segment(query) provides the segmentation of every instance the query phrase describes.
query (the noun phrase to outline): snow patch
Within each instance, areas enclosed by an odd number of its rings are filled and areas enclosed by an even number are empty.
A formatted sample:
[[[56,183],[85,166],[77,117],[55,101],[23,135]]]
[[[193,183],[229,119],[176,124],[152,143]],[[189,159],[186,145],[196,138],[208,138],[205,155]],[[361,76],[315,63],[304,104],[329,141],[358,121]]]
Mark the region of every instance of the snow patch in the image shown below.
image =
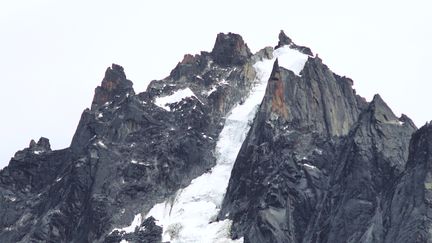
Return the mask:
[[[137,164],[146,166],[150,166],[150,163],[137,161],[137,160],[132,159],[131,162],[133,164]]]
[[[217,88],[218,87],[214,86],[207,92],[207,98],[209,96],[217,90]]]
[[[224,79],[222,79],[219,83],[219,85],[229,85],[228,81]]]
[[[107,147],[103,142],[99,140],[97,143],[97,145],[105,149],[107,149]]]
[[[16,197],[10,196],[5,196],[5,199],[10,200],[8,201],[15,202],[16,201]]]
[[[305,64],[308,59],[309,55],[304,54],[298,51],[299,50],[292,49],[288,46],[284,46],[277,49],[273,52],[274,57],[278,58],[278,65],[294,72],[297,76],[300,76],[300,72],[303,70]]]
[[[384,124],[390,124],[394,125],[403,126],[404,124],[405,123],[399,120],[391,120],[389,121],[384,122]]]
[[[311,169],[315,169],[313,170],[317,169],[317,167],[309,164],[307,163],[302,164],[307,168]]]
[[[124,232],[129,233],[134,232],[136,227],[140,227],[142,221],[142,217],[140,213],[135,215],[133,220],[131,224],[129,226],[122,228],[115,228],[110,232],[114,232],[115,230],[122,231],[126,231]]]
[[[36,150],[32,152],[35,153],[33,154],[39,155],[45,151],[40,150]]]
[[[168,111],[170,111],[168,104],[170,104],[178,102],[185,98],[190,97],[196,97],[195,95],[190,88],[187,88],[179,90],[176,91],[171,95],[166,96],[162,97],[157,97],[154,104]]]

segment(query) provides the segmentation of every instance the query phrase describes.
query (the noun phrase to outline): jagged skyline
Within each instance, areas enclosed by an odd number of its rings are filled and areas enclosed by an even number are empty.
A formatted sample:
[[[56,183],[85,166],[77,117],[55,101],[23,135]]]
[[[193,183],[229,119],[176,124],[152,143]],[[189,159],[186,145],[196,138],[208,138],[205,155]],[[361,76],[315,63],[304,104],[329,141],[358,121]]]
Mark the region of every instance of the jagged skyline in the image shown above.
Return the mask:
[[[409,117],[394,113],[383,97],[378,94],[369,102],[353,89],[353,80],[334,71],[307,47],[293,40],[282,31],[278,35],[276,47],[266,47],[253,54],[241,35],[233,33],[219,33],[210,52],[204,51],[197,55],[185,55],[165,79],[151,81],[146,92],[136,93],[122,65],[113,64],[106,69],[102,82],[96,87],[90,108],[83,110],[70,147],[53,151],[47,138],[42,138],[16,153],[8,166],[0,171],[0,215],[0,242],[104,242],[111,243],[134,242],[248,242],[252,243],[317,242],[427,242],[432,223],[427,217],[432,211],[431,205],[432,131],[432,124],[417,128]]]
[[[26,147],[32,138],[37,140],[42,136],[50,138],[53,150],[68,146],[78,123],[81,112],[90,105],[94,89],[100,83],[105,69],[113,63],[118,63],[123,66],[137,93],[143,91],[149,81],[167,76],[176,63],[187,53],[195,54],[202,50],[210,51],[219,32],[235,32],[241,34],[253,52],[267,45],[276,45],[278,32],[281,28],[298,44],[309,46],[334,72],[352,78],[359,94],[370,100],[375,93],[380,93],[396,114],[405,113],[420,126],[432,117],[427,108],[428,76],[428,60],[432,52],[429,46],[432,34],[428,25],[431,17],[427,16],[428,2],[418,1],[408,3],[367,1],[354,5],[336,1],[325,2],[289,3],[274,1],[265,6],[257,3],[223,1],[212,5],[194,1],[178,3],[161,2],[149,4],[136,1],[118,5],[111,1],[62,3],[46,0],[35,3],[28,1],[1,3],[0,22],[4,35],[0,43],[2,55],[0,60],[6,92],[0,98],[1,107],[7,119],[2,119],[0,134],[2,138],[0,157],[0,167],[5,166],[16,151]]]

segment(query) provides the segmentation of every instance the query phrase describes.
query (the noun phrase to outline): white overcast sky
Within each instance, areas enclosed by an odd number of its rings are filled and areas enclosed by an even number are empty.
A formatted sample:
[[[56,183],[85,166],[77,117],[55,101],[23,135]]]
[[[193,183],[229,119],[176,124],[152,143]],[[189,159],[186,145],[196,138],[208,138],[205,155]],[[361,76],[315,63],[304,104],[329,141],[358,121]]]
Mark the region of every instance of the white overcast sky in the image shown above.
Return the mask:
[[[69,145],[82,111],[91,104],[94,88],[101,83],[105,69],[114,62],[123,66],[129,79],[133,81],[136,92],[142,92],[150,80],[165,78],[186,53],[196,54],[202,50],[210,52],[218,32],[233,32],[241,34],[253,52],[265,46],[277,44],[277,34],[282,28],[297,44],[309,46],[334,72],[353,78],[356,92],[370,100],[375,93],[380,93],[396,114],[405,113],[419,126],[432,119],[431,101],[432,39],[432,7],[428,0],[394,1],[336,1],[332,0],[322,1],[236,1],[232,0],[206,1],[190,0],[174,1],[140,1],[136,0],[112,1],[0,0],[0,82],[1,86],[0,105],[0,168],[6,165],[17,150],[28,146],[30,139],[38,139],[42,136],[49,138],[54,149],[64,148]]]

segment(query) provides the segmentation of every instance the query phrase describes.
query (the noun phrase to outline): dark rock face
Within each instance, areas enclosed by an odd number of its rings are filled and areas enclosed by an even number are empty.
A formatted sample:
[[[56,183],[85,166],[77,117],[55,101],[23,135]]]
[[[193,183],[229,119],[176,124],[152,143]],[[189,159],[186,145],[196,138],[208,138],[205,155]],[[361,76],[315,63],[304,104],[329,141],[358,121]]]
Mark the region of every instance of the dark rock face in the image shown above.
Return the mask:
[[[267,87],[267,91],[251,129],[243,145],[233,169],[227,192],[219,218],[230,217],[234,222],[232,231],[234,237],[245,236],[245,241],[258,242],[296,242],[302,240],[306,228],[326,190],[332,168],[332,162],[335,158],[333,137],[346,135],[360,113],[362,105],[358,101],[349,81],[334,74],[317,58],[309,58],[300,77],[285,68],[280,67],[276,61]]]
[[[313,242],[318,241],[332,242],[337,241],[346,242],[350,241],[357,242],[384,242],[385,232],[387,232],[384,214],[388,206],[387,196],[400,175],[404,171],[406,162],[408,158],[408,148],[411,135],[416,129],[412,122],[402,123],[391,111],[381,98],[377,95],[370,104],[368,109],[360,116],[359,120],[350,133],[348,137],[344,139],[331,178],[329,191],[322,203],[328,206],[323,208],[327,215],[321,212],[320,219],[314,223],[316,228],[309,236],[316,235],[318,236],[306,239]],[[329,231],[324,233],[317,226],[324,226]]]
[[[417,128],[405,115],[398,119],[378,95],[369,104],[354,93],[351,80],[334,74],[317,58],[309,58],[300,77],[281,67],[275,62],[266,93],[257,116],[237,158],[219,217],[220,219],[229,218],[233,220],[232,234],[233,238],[243,237],[246,242],[384,242],[389,228],[390,216],[391,202],[389,198],[398,179],[404,173],[408,154],[408,147],[411,135]]]
[[[243,237],[246,243],[285,242],[319,243],[348,242],[432,242],[431,230],[432,170],[432,124],[418,130],[407,116],[396,117],[379,95],[369,103],[355,93],[352,80],[333,73],[309,48],[297,45],[281,30],[277,47],[287,46],[308,55],[308,59],[299,76],[275,62],[264,97],[245,141],[237,157],[218,219],[230,218],[233,222],[231,231],[233,239]],[[145,215],[155,204],[173,197],[176,191],[189,185],[191,180],[210,170],[215,163],[214,150],[226,116],[236,104],[242,103],[248,95],[258,74],[253,66],[255,62],[273,58],[273,48],[267,47],[252,55],[241,36],[230,33],[218,35],[212,52],[202,52],[197,55],[185,55],[166,79],[152,81],[145,92],[136,94],[122,67],[114,64],[107,70],[100,86],[96,88],[91,108],[84,111],[69,148],[53,151],[47,138],[40,138],[38,142],[31,141],[29,147],[17,152],[7,167],[0,171],[0,242],[150,242],[161,242],[163,230],[152,217],[146,219],[130,233],[120,229],[129,225],[136,214]],[[160,99],[182,91],[187,90],[193,94],[174,102],[159,103]]]
[[[388,210],[385,213],[385,222],[388,229],[383,242],[395,242],[399,243],[406,242],[432,242],[431,230],[432,226],[432,222],[430,217],[432,210],[431,198],[432,182],[431,178],[432,164],[432,124],[426,124],[413,135],[410,145],[409,156],[406,169],[393,187],[389,196]]]
[[[334,74],[323,64],[319,58],[309,58],[302,72],[302,77],[298,77],[292,72],[284,68],[279,66],[276,60],[268,85],[267,92],[264,98],[260,112],[264,113],[259,116],[283,123],[291,127],[313,130],[329,136],[338,136],[347,134],[351,126],[356,120],[360,112],[361,103],[359,105],[354,90],[351,88],[352,84],[348,79],[340,77]]]

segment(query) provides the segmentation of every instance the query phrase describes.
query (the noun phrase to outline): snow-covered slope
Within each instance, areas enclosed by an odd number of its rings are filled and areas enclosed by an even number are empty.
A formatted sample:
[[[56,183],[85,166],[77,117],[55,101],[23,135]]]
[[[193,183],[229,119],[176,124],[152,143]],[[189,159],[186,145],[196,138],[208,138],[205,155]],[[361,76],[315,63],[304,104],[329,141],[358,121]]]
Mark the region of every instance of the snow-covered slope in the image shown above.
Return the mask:
[[[274,56],[278,58],[278,60],[279,66],[283,67],[294,72],[297,76],[300,76],[300,72],[302,71],[305,64],[309,56],[296,50],[291,48],[287,45],[286,45],[279,48],[274,51]]]
[[[240,148],[250,127],[250,122],[254,117],[256,110],[262,99],[265,91],[266,83],[270,74],[271,60],[266,60],[270,65],[256,64],[257,70],[261,74],[257,84],[248,98],[243,104],[234,108],[226,120],[224,128],[219,137],[216,149],[217,165],[209,172],[197,178],[187,187],[177,193],[174,202],[167,201],[154,206],[146,217],[152,216],[158,220],[160,225],[164,228],[163,241],[180,242],[229,242],[229,237],[230,221],[212,222],[215,218],[219,210],[229,179],[233,164]],[[268,69],[261,69],[261,65],[263,66]]]

